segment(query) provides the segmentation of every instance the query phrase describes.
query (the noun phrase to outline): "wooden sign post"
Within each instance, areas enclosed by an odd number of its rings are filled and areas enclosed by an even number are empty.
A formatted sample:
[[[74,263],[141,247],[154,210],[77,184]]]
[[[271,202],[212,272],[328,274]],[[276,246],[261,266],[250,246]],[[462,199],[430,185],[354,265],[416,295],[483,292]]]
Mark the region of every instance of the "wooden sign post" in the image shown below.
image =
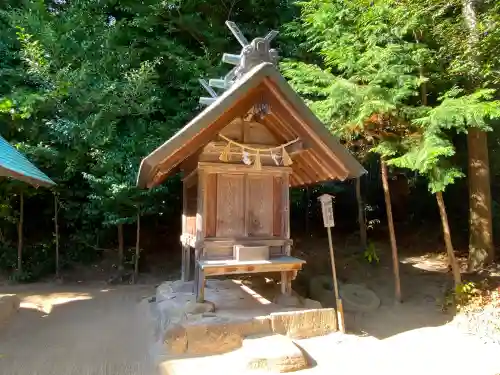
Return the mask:
[[[324,225],[327,229],[331,262],[332,269],[333,283],[336,300],[337,313],[337,317],[339,329],[342,333],[345,333],[345,329],[344,316],[343,310],[342,301],[339,295],[338,286],[335,263],[333,246],[332,241],[331,229],[334,225],[333,204],[333,196],[328,194],[324,194],[318,198],[320,199],[322,211]]]

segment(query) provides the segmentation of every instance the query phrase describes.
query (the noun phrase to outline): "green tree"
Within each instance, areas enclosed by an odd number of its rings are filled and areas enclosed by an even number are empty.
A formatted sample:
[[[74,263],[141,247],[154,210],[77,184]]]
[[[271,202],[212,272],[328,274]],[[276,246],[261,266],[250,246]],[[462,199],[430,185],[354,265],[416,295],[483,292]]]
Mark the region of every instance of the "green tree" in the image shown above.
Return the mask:
[[[0,3],[0,133],[18,146],[58,183],[61,235],[68,238],[62,242],[72,254],[77,247],[79,256],[104,246],[102,238],[113,238],[105,242],[124,242],[116,236],[123,226],[137,221],[137,210],[140,205],[142,214],[169,214],[179,199],[180,192],[178,180],[174,178],[153,191],[136,191],[135,182],[140,160],[171,136],[199,111],[198,97],[203,94],[197,78],[224,74],[228,69],[220,61],[220,54],[238,47],[223,22],[227,19],[235,20],[248,36],[263,35],[292,17],[294,10],[287,2],[256,0],[245,2],[223,1],[215,3],[201,0],[180,1],[80,0],[69,1],[35,0],[18,1],[11,0]],[[16,199],[13,195],[5,202],[7,219],[15,223]],[[36,195],[47,200],[47,210],[53,211],[52,198],[47,192],[37,191]],[[5,197],[9,184],[0,184],[0,196]],[[26,225],[31,225],[38,220],[45,225],[44,220],[26,217]],[[4,234],[14,239],[16,230]],[[44,241],[53,241],[47,235]]]
[[[442,47],[432,38],[442,24],[436,25],[428,11],[400,2],[387,0],[371,2],[361,0],[352,2],[313,0],[301,3],[302,11],[301,21],[307,41],[305,45],[322,58],[318,65],[289,61],[282,65],[284,73],[297,90],[308,99],[312,108],[332,130],[351,144],[367,143],[371,151],[381,155],[381,163],[414,170],[428,178],[430,191],[436,194],[443,225],[443,234],[456,282],[460,282],[460,273],[455,264],[442,193],[449,184],[462,175],[448,160],[456,151],[448,138],[449,132],[465,132],[472,128],[483,130],[487,128],[486,119],[499,116],[498,102],[492,101],[492,92],[482,90],[469,94],[454,87],[458,83],[450,73],[451,68],[445,59],[440,60]],[[388,212],[390,221],[390,207],[388,203]]]

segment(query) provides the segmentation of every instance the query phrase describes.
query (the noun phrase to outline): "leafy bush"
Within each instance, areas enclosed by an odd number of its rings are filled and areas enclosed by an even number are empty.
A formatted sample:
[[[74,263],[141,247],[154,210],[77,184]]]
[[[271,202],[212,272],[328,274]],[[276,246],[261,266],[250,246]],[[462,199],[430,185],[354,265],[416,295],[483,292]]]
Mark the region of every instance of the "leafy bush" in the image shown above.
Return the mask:
[[[0,249],[0,269],[8,273],[12,281],[23,282],[28,282],[35,281],[54,272],[55,270],[55,250],[52,244],[42,244],[26,246],[23,249],[22,271],[17,271],[17,247],[3,245]]]

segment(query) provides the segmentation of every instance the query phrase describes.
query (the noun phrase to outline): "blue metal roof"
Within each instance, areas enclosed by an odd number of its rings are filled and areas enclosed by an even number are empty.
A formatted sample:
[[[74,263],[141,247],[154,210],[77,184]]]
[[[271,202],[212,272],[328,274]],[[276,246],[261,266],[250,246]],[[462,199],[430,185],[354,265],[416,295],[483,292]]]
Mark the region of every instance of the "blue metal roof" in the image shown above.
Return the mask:
[[[22,154],[17,150],[8,142],[4,138],[0,136],[0,176],[4,176],[23,181],[35,186],[43,186],[48,187],[56,184],[52,180],[34,165]]]

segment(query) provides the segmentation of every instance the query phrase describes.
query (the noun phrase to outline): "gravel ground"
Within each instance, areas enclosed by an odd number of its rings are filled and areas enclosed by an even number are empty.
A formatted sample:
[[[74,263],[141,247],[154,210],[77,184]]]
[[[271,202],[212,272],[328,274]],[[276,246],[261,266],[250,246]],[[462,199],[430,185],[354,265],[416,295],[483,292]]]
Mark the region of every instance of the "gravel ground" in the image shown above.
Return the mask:
[[[0,329],[0,374],[5,375],[152,375],[151,357],[149,351],[150,330],[149,321],[149,304],[145,298],[153,294],[152,286],[123,286],[111,288],[103,285],[70,287],[53,285],[40,285],[38,286],[25,286],[7,290],[2,287],[2,292],[16,293],[22,297],[21,309],[8,326]]]

